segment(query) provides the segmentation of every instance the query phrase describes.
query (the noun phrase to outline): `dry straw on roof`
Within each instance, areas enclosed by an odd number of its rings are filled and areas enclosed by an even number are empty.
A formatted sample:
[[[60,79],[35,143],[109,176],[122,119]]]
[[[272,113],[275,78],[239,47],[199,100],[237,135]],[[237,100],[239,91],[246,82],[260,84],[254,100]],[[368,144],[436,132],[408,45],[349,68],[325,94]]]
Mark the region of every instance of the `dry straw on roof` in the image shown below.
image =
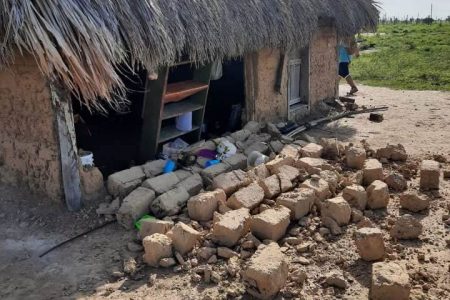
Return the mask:
[[[116,66],[125,63],[132,66],[142,64],[149,69],[175,62],[181,53],[186,53],[192,61],[208,61],[222,57],[234,57],[266,47],[290,50],[306,45],[317,28],[320,16],[334,19],[340,34],[353,34],[363,28],[375,28],[379,13],[373,0],[26,0],[0,0],[0,64],[10,63],[13,58],[14,51],[26,51],[34,55],[43,73],[50,78],[56,76],[81,97],[86,105],[95,106],[97,97],[111,99],[114,89],[123,87]]]

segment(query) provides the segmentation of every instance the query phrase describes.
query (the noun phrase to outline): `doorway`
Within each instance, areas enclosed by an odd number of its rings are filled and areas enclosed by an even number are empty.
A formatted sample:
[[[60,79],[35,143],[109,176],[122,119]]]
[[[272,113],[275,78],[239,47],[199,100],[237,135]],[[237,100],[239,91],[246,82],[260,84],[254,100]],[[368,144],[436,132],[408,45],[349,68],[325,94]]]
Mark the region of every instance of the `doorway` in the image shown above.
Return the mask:
[[[222,73],[214,71],[211,79],[206,109],[204,134],[205,138],[212,138],[220,136],[227,132],[232,132],[241,129],[242,125],[242,114],[245,107],[245,90],[244,67],[244,62],[243,58],[238,58],[231,60],[226,60],[221,64]]]

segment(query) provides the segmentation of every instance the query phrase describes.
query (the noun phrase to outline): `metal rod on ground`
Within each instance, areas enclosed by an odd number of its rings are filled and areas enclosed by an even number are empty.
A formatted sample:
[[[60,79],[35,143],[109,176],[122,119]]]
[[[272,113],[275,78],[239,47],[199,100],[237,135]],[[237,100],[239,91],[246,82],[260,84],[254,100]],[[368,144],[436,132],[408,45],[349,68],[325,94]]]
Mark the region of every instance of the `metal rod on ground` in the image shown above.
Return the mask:
[[[354,111],[349,111],[336,115],[322,118],[309,122],[304,125],[299,127],[288,134],[285,136],[289,137],[293,137],[298,134],[305,131],[322,124],[338,120],[339,119],[359,114],[375,112],[376,111],[383,111],[388,110],[388,106],[384,106],[380,107],[377,107]]]
[[[105,223],[97,226],[98,227],[93,228],[82,233],[69,239],[58,244],[39,255],[40,258],[44,256],[54,250],[60,247],[85,235],[93,232],[106,226],[116,222],[116,220],[112,220]]]

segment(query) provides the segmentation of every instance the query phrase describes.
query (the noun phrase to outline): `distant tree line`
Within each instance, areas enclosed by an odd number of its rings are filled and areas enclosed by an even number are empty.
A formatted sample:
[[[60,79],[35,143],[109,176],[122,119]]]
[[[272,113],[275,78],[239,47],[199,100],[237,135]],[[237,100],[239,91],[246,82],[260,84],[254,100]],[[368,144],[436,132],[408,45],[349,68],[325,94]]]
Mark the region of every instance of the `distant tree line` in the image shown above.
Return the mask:
[[[383,24],[426,24],[430,25],[434,23],[439,23],[450,22],[450,16],[449,16],[445,19],[434,19],[430,16],[425,18],[412,18],[408,16],[407,16],[403,19],[395,17],[396,18],[387,18],[385,15],[384,17],[380,19],[380,23]]]

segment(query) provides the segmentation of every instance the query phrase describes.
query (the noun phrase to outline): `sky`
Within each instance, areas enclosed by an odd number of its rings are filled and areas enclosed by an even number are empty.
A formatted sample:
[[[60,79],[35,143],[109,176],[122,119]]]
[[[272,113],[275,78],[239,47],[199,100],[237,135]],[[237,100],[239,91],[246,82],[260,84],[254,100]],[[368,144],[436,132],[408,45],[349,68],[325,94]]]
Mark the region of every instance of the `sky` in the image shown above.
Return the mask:
[[[378,0],[382,8],[381,15],[383,18],[386,14],[388,18],[393,17],[404,18],[407,16],[416,18],[419,13],[419,17],[426,17],[430,15],[431,8],[431,4],[433,4],[433,16],[436,20],[436,18],[444,19],[450,16],[450,0]]]

